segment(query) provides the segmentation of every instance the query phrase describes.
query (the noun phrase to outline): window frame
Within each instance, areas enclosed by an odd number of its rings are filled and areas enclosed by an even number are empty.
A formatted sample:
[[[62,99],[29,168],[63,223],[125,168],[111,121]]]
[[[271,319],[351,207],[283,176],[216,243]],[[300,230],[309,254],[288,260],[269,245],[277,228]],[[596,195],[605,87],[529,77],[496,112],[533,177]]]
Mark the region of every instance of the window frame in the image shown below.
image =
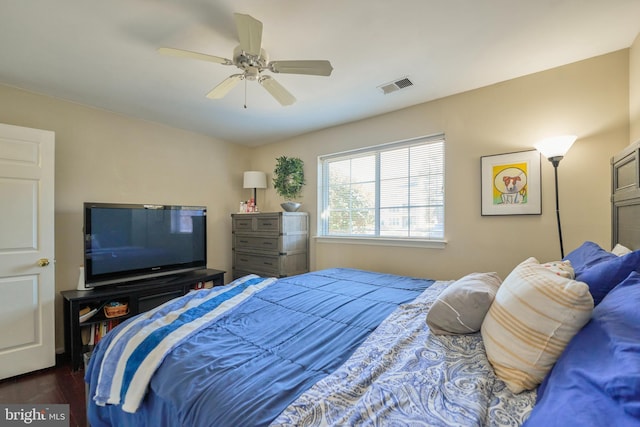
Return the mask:
[[[337,242],[351,244],[358,244],[417,247],[443,248],[446,243],[445,237],[446,233],[445,217],[446,201],[445,179],[446,171],[446,141],[444,133],[435,135],[423,136],[409,139],[330,154],[318,156],[317,231],[315,239],[320,243],[333,243]],[[442,142],[442,185],[443,191],[442,198],[443,231],[442,238],[422,237],[388,236],[380,235],[380,162],[380,153],[398,148],[409,147],[413,145],[436,143]],[[327,161],[341,159],[351,159],[372,154],[376,156],[375,184],[376,188],[375,207],[375,235],[363,235],[351,234],[337,235],[328,234],[328,221],[324,217],[328,206],[329,190]]]

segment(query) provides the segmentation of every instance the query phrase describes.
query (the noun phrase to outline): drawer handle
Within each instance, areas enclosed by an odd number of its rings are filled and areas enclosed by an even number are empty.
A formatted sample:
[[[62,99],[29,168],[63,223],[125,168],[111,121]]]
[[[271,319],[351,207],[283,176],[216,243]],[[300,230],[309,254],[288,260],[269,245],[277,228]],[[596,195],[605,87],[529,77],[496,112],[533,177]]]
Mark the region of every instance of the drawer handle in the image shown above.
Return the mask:
[[[246,262],[250,261],[248,259],[244,258],[240,258],[240,261]]]
[[[262,225],[266,226],[270,226],[273,224],[269,222],[263,222]]]
[[[245,244],[249,242],[246,240],[239,240],[240,243],[245,243]]]
[[[264,241],[263,244],[264,245],[272,246],[273,244],[273,242],[268,241]]]
[[[263,264],[271,266],[274,264],[271,262],[265,262],[267,261],[263,262]]]

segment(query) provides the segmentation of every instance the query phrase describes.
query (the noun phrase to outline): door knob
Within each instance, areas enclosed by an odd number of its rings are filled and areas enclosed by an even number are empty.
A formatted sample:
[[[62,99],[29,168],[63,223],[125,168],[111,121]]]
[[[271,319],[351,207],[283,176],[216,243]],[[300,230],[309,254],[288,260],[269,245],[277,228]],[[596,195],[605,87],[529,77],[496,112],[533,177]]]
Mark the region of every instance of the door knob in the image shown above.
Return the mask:
[[[45,267],[49,265],[50,263],[49,259],[45,258],[42,258],[38,260],[38,266],[41,267]]]

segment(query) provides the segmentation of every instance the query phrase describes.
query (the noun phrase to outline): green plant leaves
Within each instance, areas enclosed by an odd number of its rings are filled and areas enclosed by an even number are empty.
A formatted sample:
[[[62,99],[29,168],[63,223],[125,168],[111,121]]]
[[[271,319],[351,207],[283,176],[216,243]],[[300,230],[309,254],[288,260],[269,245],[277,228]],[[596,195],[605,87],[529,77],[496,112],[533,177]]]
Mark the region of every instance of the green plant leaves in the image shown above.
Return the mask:
[[[276,159],[276,166],[274,170],[274,175],[273,184],[276,192],[287,200],[292,200],[300,196],[303,187],[305,183],[304,173],[303,169],[304,163],[301,159],[293,157],[282,156]]]

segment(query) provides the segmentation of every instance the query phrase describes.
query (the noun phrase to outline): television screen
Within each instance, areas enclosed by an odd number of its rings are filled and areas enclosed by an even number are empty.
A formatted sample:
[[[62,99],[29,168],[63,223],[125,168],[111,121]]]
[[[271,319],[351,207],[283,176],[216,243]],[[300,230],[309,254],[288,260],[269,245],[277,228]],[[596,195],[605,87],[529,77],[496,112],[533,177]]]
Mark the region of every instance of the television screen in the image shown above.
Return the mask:
[[[121,283],[206,268],[206,207],[93,203],[84,203],[84,258],[85,282],[88,287]]]

